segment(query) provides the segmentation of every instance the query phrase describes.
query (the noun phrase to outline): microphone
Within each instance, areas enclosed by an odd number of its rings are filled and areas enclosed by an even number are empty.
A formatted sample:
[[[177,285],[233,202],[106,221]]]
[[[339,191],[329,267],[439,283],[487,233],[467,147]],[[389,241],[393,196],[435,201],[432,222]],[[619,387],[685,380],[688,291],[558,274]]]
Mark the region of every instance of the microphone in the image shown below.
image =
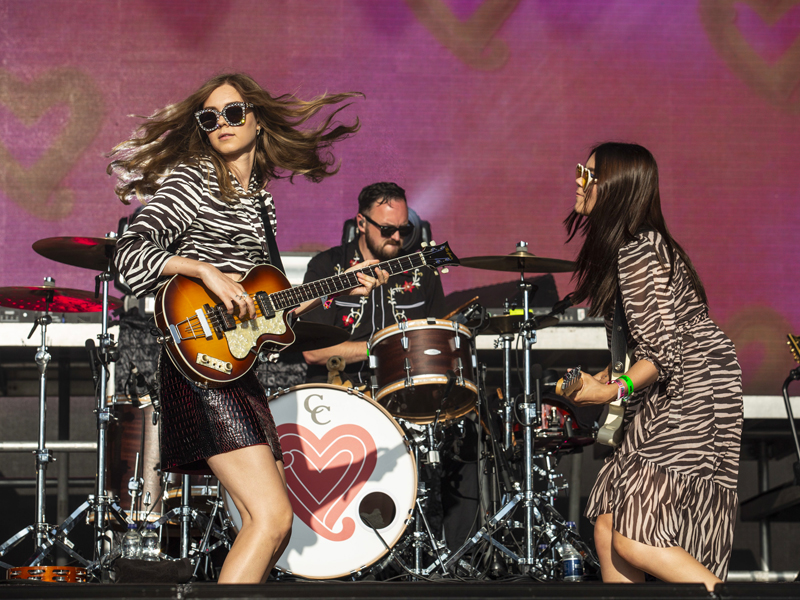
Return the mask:
[[[96,363],[96,347],[94,341],[90,338],[86,340],[85,345],[89,358],[91,373],[95,388],[97,387],[99,380],[99,376]]]

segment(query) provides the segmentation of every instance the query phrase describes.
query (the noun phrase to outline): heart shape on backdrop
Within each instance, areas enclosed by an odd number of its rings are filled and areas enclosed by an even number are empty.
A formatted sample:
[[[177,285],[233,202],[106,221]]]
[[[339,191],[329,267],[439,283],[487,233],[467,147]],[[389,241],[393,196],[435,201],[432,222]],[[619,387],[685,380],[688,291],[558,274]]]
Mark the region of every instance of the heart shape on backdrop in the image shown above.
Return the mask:
[[[343,518],[339,532],[334,530],[341,516],[358,494],[373,472],[377,463],[377,451],[375,442],[370,433],[362,427],[351,424],[338,426],[325,433],[321,439],[306,427],[293,423],[286,423],[277,427],[284,457],[284,467],[294,513],[317,534],[331,541],[343,541],[349,539],[355,531],[355,524],[352,518]]]
[[[25,126],[30,127],[54,106],[66,105],[69,111],[68,121],[60,133],[54,134],[49,145],[34,164],[27,168],[17,161],[6,146],[0,140],[0,189],[7,197],[32,215],[45,220],[60,220],[72,211],[74,199],[72,190],[62,187],[61,183],[78,161],[101,127],[104,114],[103,98],[91,77],[78,70],[70,68],[58,68],[47,72],[30,82],[24,82],[6,70],[0,68],[0,104]]]
[[[471,67],[482,70],[494,70],[503,66],[508,59],[509,51],[506,43],[495,38],[498,31],[517,6],[520,0],[485,0],[466,21],[460,20],[442,0],[405,0],[420,22],[447,48],[458,58]]]
[[[735,73],[753,89],[775,105],[791,111],[797,111],[800,106],[796,92],[800,83],[800,35],[796,38],[776,61],[771,64],[753,48],[752,44],[746,39],[736,21],[737,15],[735,4],[746,4],[769,26],[773,26],[785,16],[788,11],[798,4],[800,0],[701,0],[699,7],[701,21],[712,44],[731,69]]]

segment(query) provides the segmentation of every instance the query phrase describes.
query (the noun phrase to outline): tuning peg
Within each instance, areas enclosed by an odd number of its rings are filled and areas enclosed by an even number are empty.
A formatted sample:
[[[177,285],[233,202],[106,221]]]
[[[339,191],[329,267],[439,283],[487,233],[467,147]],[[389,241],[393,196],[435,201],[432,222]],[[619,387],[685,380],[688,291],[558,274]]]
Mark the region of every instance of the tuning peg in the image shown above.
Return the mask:
[[[420,242],[422,243],[420,244],[422,248],[426,248],[428,247],[428,243],[423,241],[424,242]]]
[[[436,244],[437,243],[433,240],[431,240],[430,245],[431,246],[435,246]]]
[[[446,274],[450,271],[449,270],[447,267],[443,267],[441,270],[441,273]]]

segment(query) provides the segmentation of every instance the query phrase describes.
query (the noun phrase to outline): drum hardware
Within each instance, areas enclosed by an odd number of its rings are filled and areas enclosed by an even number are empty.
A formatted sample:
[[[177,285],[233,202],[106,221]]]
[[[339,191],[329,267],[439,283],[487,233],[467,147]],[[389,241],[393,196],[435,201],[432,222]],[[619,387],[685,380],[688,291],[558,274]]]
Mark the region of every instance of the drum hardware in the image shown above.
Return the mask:
[[[35,538],[35,550],[28,562],[30,566],[38,566],[54,547],[60,548],[84,565],[89,563],[77,554],[67,536],[80,513],[76,511],[59,527],[50,526],[45,521],[45,478],[47,465],[55,460],[46,446],[45,440],[47,367],[51,359],[47,346],[47,328],[52,322],[51,311],[66,312],[94,312],[104,310],[103,318],[105,323],[109,304],[107,296],[100,305],[89,292],[55,287],[55,280],[46,276],[43,286],[0,288],[0,304],[25,310],[40,311],[45,313],[36,319],[28,337],[32,337],[37,327],[41,327],[41,344],[36,353],[35,359],[40,374],[39,397],[39,421],[38,444],[36,454],[36,469],[37,473],[35,509],[35,523],[20,531],[0,546],[0,556],[4,555],[32,532]],[[113,299],[112,304],[119,305],[119,300]]]
[[[54,542],[74,558],[85,564],[90,573],[96,575],[95,570],[100,569],[100,579],[107,580],[108,549],[111,541],[108,529],[107,516],[112,516],[123,524],[126,519],[116,501],[106,490],[107,442],[107,429],[114,415],[105,400],[109,373],[108,364],[117,360],[119,354],[112,337],[108,332],[108,311],[123,306],[121,301],[109,295],[108,285],[113,278],[113,255],[117,235],[112,232],[101,238],[69,237],[44,239],[34,243],[33,248],[37,253],[58,262],[102,272],[95,277],[95,293],[92,300],[88,293],[65,290],[53,297],[64,303],[63,312],[102,312],[102,326],[98,348],[90,338],[86,344],[96,388],[97,465],[95,494],[91,495],[61,526],[53,530]],[[94,513],[95,544],[94,549],[95,561],[90,563],[81,557],[67,545],[66,533],[72,528],[80,515],[90,510]],[[49,549],[43,548],[31,559],[37,563],[43,559]],[[96,361],[100,362],[103,368],[98,373]],[[102,289],[102,300],[98,303],[97,298]],[[59,305],[51,302],[51,309]]]
[[[206,501],[212,508],[199,545],[196,550],[193,575],[190,582],[196,581],[199,575],[201,563],[204,563],[205,580],[215,580],[217,575],[213,564],[210,558],[210,552],[223,545],[229,550],[232,544],[230,537],[227,533],[231,526],[230,519],[224,516],[224,505],[221,488],[217,485],[217,492],[215,498]],[[214,545],[209,543],[212,533],[218,538]],[[218,517],[221,521],[221,527],[215,529],[214,524]]]
[[[378,331],[370,341],[370,362],[376,378],[377,390],[373,397],[394,416],[412,422],[424,424],[435,420],[448,421],[457,419],[469,412],[476,405],[478,392],[475,382],[474,372],[477,366],[471,335],[467,328],[451,321],[430,318],[402,322]],[[449,378],[444,375],[447,371],[459,373],[453,388]],[[444,397],[448,384],[452,388]]]

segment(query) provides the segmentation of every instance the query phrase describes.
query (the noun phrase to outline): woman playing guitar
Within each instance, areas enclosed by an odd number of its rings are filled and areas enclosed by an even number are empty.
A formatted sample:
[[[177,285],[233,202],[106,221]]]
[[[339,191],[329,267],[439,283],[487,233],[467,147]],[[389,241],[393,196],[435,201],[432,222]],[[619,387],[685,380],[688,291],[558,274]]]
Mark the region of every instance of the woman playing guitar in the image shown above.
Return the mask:
[[[620,298],[629,333],[627,345],[632,354],[631,367],[610,382],[608,372],[625,370],[620,364],[594,376],[582,373],[580,389],[572,394],[576,403],[601,404],[624,398],[623,438],[603,467],[589,498],[586,514],[595,524],[595,539],[604,582],[642,582],[646,573],[668,582],[703,582],[710,590],[727,575],[738,499],[736,491],[740,439],[743,420],[741,374],[733,345],[709,317],[705,290],[688,256],[668,232],[661,210],[656,162],[649,150],[634,144],[606,143],[593,148],[585,166],[578,164],[576,204],[565,223],[571,238],[581,231],[585,238],[577,260],[575,301],[591,300],[593,315],[605,315],[609,330],[616,303]]]
[[[272,179],[299,174],[316,183],[338,171],[328,151],[331,145],[357,131],[360,125],[332,125],[334,117],[345,106],[339,106],[315,128],[301,129],[299,125],[329,106],[334,106],[356,94],[325,95],[306,103],[291,96],[273,97],[247,75],[232,74],[215,76],[182,102],[160,109],[142,125],[135,136],[113,149],[109,172],[119,175],[117,194],[125,204],[135,197],[149,202],[117,244],[115,264],[137,296],[155,292],[172,276],[186,276],[197,282],[240,324],[255,318],[259,309],[240,281],[253,266],[270,263],[269,246],[276,225],[274,205],[266,187]],[[159,363],[158,382],[162,400],[162,469],[173,472],[214,474],[229,493],[242,516],[242,526],[219,574],[220,583],[263,583],[290,539],[292,511],[286,488],[280,444],[264,391],[251,371],[227,385],[211,389],[187,380],[162,353]],[[349,293],[367,294],[389,276],[379,269],[372,275],[358,271],[358,286]],[[319,300],[298,303],[297,315],[313,307]]]

